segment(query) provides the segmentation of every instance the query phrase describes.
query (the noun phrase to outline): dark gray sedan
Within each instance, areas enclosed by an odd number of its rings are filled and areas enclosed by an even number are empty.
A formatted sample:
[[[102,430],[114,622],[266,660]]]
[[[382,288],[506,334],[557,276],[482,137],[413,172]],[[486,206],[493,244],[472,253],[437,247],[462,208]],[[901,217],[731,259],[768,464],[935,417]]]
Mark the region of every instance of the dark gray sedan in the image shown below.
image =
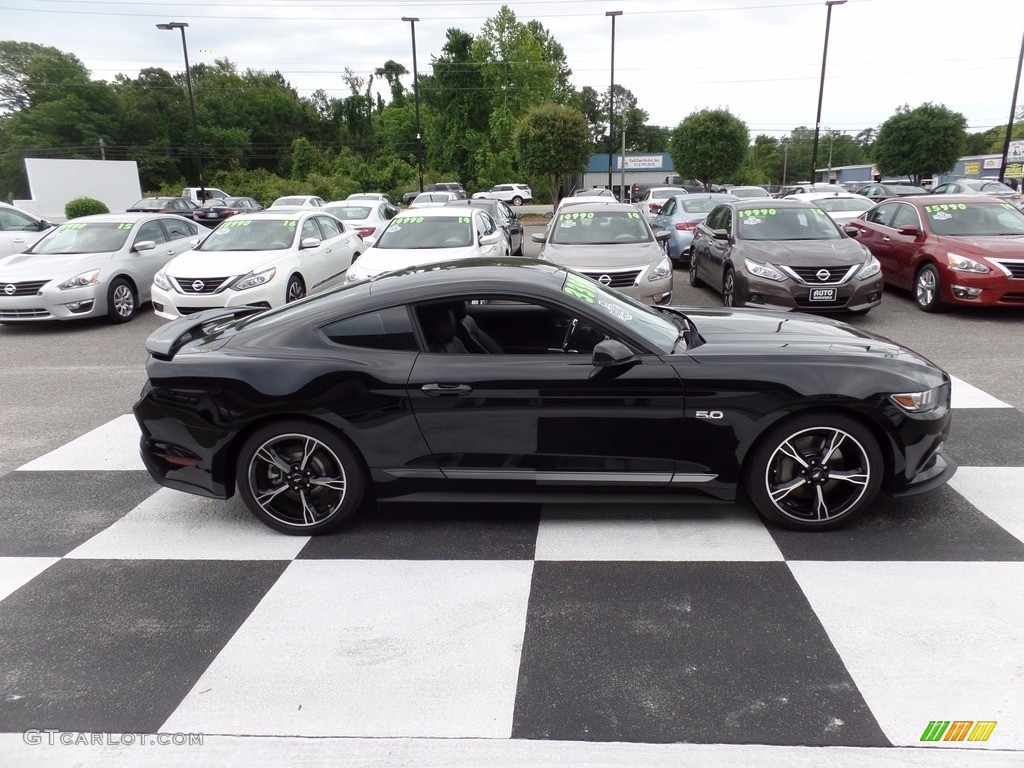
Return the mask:
[[[883,286],[880,264],[867,249],[840,229],[826,213],[813,204],[796,200],[781,199],[730,202],[717,206],[698,227],[693,239],[689,278],[692,287],[704,283],[721,293],[724,306],[765,307],[784,310],[866,312],[880,304]]]

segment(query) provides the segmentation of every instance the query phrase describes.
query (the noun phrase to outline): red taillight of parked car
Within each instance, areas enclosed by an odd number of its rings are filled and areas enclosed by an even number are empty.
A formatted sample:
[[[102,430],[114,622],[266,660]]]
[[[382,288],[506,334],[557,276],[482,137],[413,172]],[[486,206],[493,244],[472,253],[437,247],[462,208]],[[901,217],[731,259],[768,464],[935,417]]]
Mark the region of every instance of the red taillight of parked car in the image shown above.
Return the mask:
[[[662,207],[660,204],[652,202],[648,205],[650,212],[655,213],[659,213]]]
[[[376,227],[367,227],[358,227],[356,228],[358,235],[362,238],[370,237],[374,234]]]
[[[681,231],[692,231],[696,229],[700,222],[683,221],[675,224],[675,229]]]

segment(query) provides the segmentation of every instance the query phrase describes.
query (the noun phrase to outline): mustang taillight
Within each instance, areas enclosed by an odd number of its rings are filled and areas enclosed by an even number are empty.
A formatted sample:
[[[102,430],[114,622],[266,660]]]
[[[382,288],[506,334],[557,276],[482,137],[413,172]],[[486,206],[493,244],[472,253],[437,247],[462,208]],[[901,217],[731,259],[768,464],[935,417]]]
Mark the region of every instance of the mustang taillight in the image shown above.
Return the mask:
[[[675,224],[675,229],[681,231],[691,231],[696,229],[698,225],[698,222],[679,222]]]

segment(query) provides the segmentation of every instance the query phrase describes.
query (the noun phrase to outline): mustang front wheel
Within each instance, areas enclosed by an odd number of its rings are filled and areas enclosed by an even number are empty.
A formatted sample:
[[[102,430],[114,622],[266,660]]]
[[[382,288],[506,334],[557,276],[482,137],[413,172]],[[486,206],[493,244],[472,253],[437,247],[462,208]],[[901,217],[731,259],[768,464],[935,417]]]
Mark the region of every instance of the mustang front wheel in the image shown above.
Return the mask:
[[[266,525],[283,532],[298,535],[320,534],[335,529],[357,510],[364,493],[366,474],[361,461],[346,442],[327,429],[311,423],[287,421],[267,426],[257,431],[246,440],[239,453],[236,470],[238,489],[250,511]]]
[[[872,503],[881,485],[883,466],[881,450],[872,434],[858,422],[840,414],[816,413],[787,420],[771,429],[752,451],[744,466],[744,486],[758,512],[771,521],[787,528],[798,530],[823,530],[837,527],[861,512]]]

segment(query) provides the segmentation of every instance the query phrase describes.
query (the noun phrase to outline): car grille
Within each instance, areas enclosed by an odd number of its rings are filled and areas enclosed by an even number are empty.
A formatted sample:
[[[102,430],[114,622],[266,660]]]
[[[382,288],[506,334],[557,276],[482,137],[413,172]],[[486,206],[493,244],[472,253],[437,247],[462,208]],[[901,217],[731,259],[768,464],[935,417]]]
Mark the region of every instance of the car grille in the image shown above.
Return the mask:
[[[24,296],[37,295],[43,286],[47,284],[50,280],[43,280],[39,281],[31,281],[11,283],[4,283],[0,282],[0,295],[5,296]],[[8,290],[12,285],[14,290]]]
[[[1024,293],[1018,293],[1007,293],[1002,296],[1002,301],[1008,303],[1015,303],[1024,304]]]
[[[1010,261],[994,260],[998,264],[1005,269],[1010,272],[1011,276],[1016,279],[1024,279],[1024,261]]]
[[[198,295],[213,294],[219,292],[232,277],[196,278],[180,277],[182,278],[173,278],[180,291],[185,294]]]
[[[42,318],[48,318],[52,315],[44,308],[12,309],[4,309],[0,308],[0,320],[9,319]]]
[[[861,265],[849,266],[833,266],[829,267],[815,266],[806,267],[802,266],[783,266],[782,269],[788,272],[802,283],[810,285],[838,284],[846,282]]]
[[[630,270],[617,272],[609,271],[600,272],[590,271],[581,272],[586,276],[612,288],[619,288],[632,287],[640,274],[641,270]]]

